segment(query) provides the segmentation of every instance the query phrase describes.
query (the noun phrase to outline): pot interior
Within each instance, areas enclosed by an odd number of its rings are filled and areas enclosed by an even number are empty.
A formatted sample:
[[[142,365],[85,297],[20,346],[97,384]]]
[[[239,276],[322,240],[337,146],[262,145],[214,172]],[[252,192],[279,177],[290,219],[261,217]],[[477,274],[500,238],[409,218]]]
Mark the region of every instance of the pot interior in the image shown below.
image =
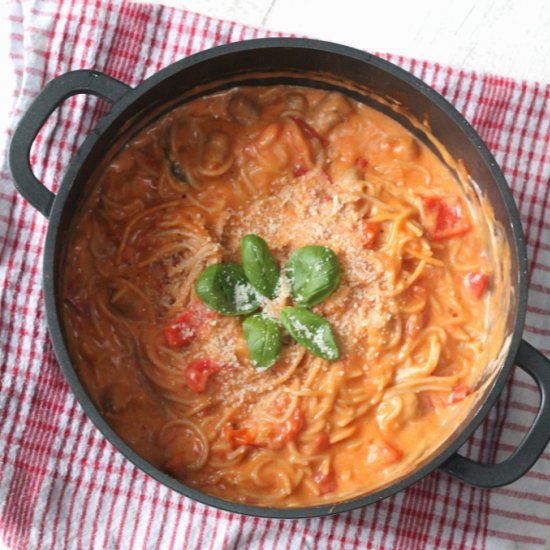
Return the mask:
[[[475,403],[462,416],[451,437],[427,454],[412,475],[395,480],[375,493],[326,507],[277,511],[228,503],[193,490],[161,473],[132,452],[110,431],[89,399],[83,404],[91,417],[127,456],[147,472],[171,487],[201,501],[235,511],[278,517],[325,514],[352,508],[373,502],[407,486],[446,459],[473,429],[496,397],[498,383],[511,364],[510,352],[515,350],[522,323],[524,262],[521,249],[521,228],[510,194],[498,169],[475,133],[456,115],[445,109],[445,101],[424,84],[410,77],[404,77],[403,72],[389,64],[357,52],[297,47],[259,47],[216,54],[215,50],[168,67],[147,81],[121,101],[101,123],[94,143],[76,163],[73,173],[69,173],[64,184],[67,188],[56,204],[57,237],[55,246],[54,273],[57,300],[65,251],[64,245],[74,218],[87,195],[95,176],[125,142],[175,106],[195,98],[238,86],[248,86],[288,84],[339,91],[382,112],[397,121],[431,149],[447,166],[466,191],[468,198],[479,203],[488,220],[486,231],[495,268],[495,288],[490,326],[494,336],[487,348],[487,366],[477,385]],[[72,384],[79,384],[76,373],[70,365],[64,365]],[[63,340],[53,338],[57,348],[62,345],[67,355]],[[57,318],[62,319],[58,308]]]

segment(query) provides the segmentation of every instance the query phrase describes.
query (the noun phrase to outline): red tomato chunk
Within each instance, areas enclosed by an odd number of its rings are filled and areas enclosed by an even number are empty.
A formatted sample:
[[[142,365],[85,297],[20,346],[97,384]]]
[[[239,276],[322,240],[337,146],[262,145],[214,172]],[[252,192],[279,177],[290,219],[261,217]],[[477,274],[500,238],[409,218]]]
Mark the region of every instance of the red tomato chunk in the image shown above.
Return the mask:
[[[223,426],[223,433],[225,438],[230,444],[232,448],[235,448],[242,445],[252,445],[256,444],[256,438],[254,432],[249,428],[236,428],[230,423]]]
[[[283,442],[287,442],[292,440],[296,438],[299,433],[303,428],[305,424],[305,416],[302,410],[296,407],[293,412],[289,419],[285,422],[281,434],[281,438]]]
[[[462,200],[457,196],[448,196],[446,197],[431,197],[423,199],[424,211],[424,224],[429,238],[433,240],[442,240],[467,233],[472,227]]]
[[[276,424],[272,424],[266,429],[260,430],[261,434],[257,438],[256,445],[266,447],[274,450],[282,448],[288,442],[295,439],[304,427],[305,423],[305,415],[301,409],[296,408],[285,422]]]
[[[164,334],[167,345],[172,348],[178,348],[185,347],[191,344],[196,337],[201,326],[209,319],[214,318],[216,314],[208,310],[201,303],[195,303],[183,311],[181,315],[168,323],[164,328]]]
[[[390,465],[400,461],[403,455],[400,451],[387,442],[381,439],[376,439],[371,445],[367,457],[367,463],[370,463],[382,466]]]
[[[460,402],[464,400],[468,396],[470,392],[470,388],[465,384],[461,384],[456,386],[449,396],[449,404],[455,404]]]
[[[299,162],[295,165],[294,172],[294,176],[296,177],[300,177],[304,175],[309,171],[308,168]]]
[[[365,249],[370,249],[374,248],[376,240],[380,232],[380,227],[378,224],[367,222],[363,222],[363,245]]]
[[[312,447],[312,452],[316,454],[328,450],[330,447],[330,442],[329,437],[326,433],[322,433],[313,440]]]
[[[314,476],[314,480],[317,485],[319,489],[320,495],[322,495],[333,492],[337,489],[337,483],[335,475],[333,470],[329,470],[329,472],[325,474],[322,470],[318,470]]]
[[[200,393],[204,391],[209,377],[220,370],[221,366],[208,359],[195,359],[185,368],[185,381],[189,389],[197,393]]]
[[[358,157],[355,161],[355,166],[360,170],[366,170],[366,169],[368,166],[368,161],[363,157]]]
[[[270,423],[258,428],[260,430],[253,430],[249,428],[237,428],[233,425],[229,423],[225,425],[223,430],[225,439],[230,443],[233,448],[242,445],[250,445],[272,449],[279,449],[289,441],[294,440],[303,428],[305,423],[305,415],[301,409],[294,409],[290,417],[284,423],[274,424]]]
[[[465,277],[464,282],[465,286],[476,299],[480,299],[486,291],[489,281],[489,277],[487,274],[480,272],[469,272]]]

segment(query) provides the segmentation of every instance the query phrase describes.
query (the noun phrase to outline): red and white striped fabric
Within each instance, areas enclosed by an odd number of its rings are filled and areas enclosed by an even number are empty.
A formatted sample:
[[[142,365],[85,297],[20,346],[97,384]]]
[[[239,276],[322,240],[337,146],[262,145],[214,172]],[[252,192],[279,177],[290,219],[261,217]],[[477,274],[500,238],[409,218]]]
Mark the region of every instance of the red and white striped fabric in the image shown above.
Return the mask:
[[[409,490],[368,508],[332,518],[291,521],[256,519],[233,515],[200,505],[167,489],[144,475],[118,453],[91,424],[71,393],[55,360],[47,333],[41,286],[41,260],[47,221],[15,192],[3,150],[0,160],[0,545],[11,549],[28,548],[119,548],[359,548],[492,548],[543,547],[550,533],[550,448],[524,478],[506,488],[486,492],[469,487],[436,472]],[[218,44],[261,36],[271,33],[174,9],[103,0],[15,1],[10,4],[11,60],[16,78],[13,105],[5,140],[34,97],[52,77],[80,67],[97,69],[133,85],[177,59]],[[492,150],[512,186],[526,232],[530,267],[530,294],[525,338],[546,353],[550,353],[550,86],[461,71],[435,64],[392,56],[384,56],[425,80],[453,103],[475,127]],[[90,98],[77,97],[68,101],[51,117],[31,154],[38,177],[55,189],[78,146],[102,114],[103,105]],[[528,378],[516,373],[493,411],[463,451],[478,460],[499,460],[511,451],[529,425],[539,400],[535,386]]]

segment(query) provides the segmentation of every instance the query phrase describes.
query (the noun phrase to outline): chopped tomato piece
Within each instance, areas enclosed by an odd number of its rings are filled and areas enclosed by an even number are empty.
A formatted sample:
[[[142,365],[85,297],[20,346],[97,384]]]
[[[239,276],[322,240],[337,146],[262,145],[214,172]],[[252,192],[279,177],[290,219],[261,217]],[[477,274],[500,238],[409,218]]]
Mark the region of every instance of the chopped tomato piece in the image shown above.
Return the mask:
[[[466,275],[464,279],[464,283],[466,287],[476,299],[480,299],[484,294],[489,282],[489,277],[487,274],[480,272],[471,272]]]
[[[423,202],[424,208],[424,224],[426,228],[428,236],[433,240],[442,240],[467,233],[472,227],[462,200],[459,196],[448,196],[446,197],[433,197],[425,198]]]
[[[278,449],[288,442],[295,439],[304,426],[305,422],[305,415],[301,409],[296,408],[288,419],[282,424],[273,424],[271,428],[264,436],[266,442],[265,445],[271,449]]]
[[[204,306],[198,302],[185,309],[179,316],[168,323],[164,328],[165,339],[168,346],[172,348],[178,348],[188,346],[195,339],[199,329],[207,320],[215,317],[215,313],[210,311]]]
[[[220,370],[221,366],[208,359],[195,359],[185,368],[185,381],[188,387],[193,391],[197,393],[200,393],[204,391],[209,377]]]
[[[464,400],[468,396],[470,392],[470,388],[465,384],[461,384],[456,386],[449,396],[449,404],[455,404],[460,402]]]
[[[298,408],[296,408],[288,420],[284,424],[283,433],[284,431],[284,442],[286,442],[295,439],[299,433],[303,428],[305,424],[305,416],[302,410]]]
[[[295,165],[294,170],[294,176],[296,177],[300,177],[306,174],[309,170],[308,168],[303,165],[299,163]]]
[[[314,480],[317,485],[319,489],[320,495],[322,495],[333,492],[337,489],[337,483],[335,475],[333,470],[331,468],[326,474],[320,469],[314,474]]]
[[[365,170],[368,166],[368,161],[363,157],[358,157],[355,161],[355,166],[360,170]]]
[[[367,222],[363,222],[363,247],[366,249],[372,249],[379,234],[380,228],[378,224]]]
[[[397,449],[382,439],[376,439],[371,445],[367,457],[367,463],[371,464],[375,464],[383,466],[387,466],[399,461],[402,457],[402,453]]]
[[[303,132],[307,137],[317,139],[324,147],[328,144],[327,140],[322,136],[310,125],[306,121],[299,117],[292,116],[288,118],[291,118]]]
[[[168,346],[172,348],[176,348],[188,346],[196,338],[196,328],[189,323],[184,315],[176,319],[169,324],[165,326],[164,331],[165,339]]]
[[[232,448],[235,448],[242,445],[253,445],[257,444],[255,435],[253,431],[249,428],[236,428],[230,423],[223,426],[223,433],[225,438],[230,444]]]
[[[311,449],[314,454],[320,453],[326,450],[330,447],[330,442],[329,437],[326,433],[322,433],[313,440]]]
[[[305,423],[305,414],[299,409],[295,409],[289,418],[284,423],[276,424],[271,423],[260,425],[258,431],[253,431],[249,428],[242,428],[238,429],[230,424],[224,425],[224,437],[230,442],[233,447],[240,445],[251,445],[273,449],[279,449],[286,443],[296,438],[298,434],[302,429]]]

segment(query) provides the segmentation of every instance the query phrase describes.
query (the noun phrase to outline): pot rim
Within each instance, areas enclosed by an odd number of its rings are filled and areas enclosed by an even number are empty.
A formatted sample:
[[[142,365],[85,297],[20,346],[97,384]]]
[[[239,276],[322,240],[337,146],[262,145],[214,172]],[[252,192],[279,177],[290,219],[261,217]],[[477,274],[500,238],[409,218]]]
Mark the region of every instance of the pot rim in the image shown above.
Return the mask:
[[[470,124],[445,98],[417,77],[386,60],[360,50],[331,42],[300,38],[277,38],[256,39],[219,46],[192,55],[176,62],[157,72],[124,95],[99,122],[94,131],[83,143],[78,154],[70,163],[58,189],[49,218],[44,251],[43,268],[43,287],[48,327],[55,354],[72,391],[87,415],[111,444],[137,467],[149,476],[171,489],[198,502],[230,512],[276,519],[291,519],[319,517],[350,511],[379,501],[406,489],[442,465],[462,446],[484,419],[503,389],[519,346],[524,325],[527,303],[527,257],[524,237],[519,214],[510,189],[491,152]],[[407,83],[425,96],[459,126],[465,136],[476,148],[481,159],[487,166],[505,204],[508,222],[511,226],[517,252],[518,273],[517,278],[516,322],[510,338],[508,353],[485,399],[465,427],[446,443],[446,447],[420,467],[401,479],[375,492],[338,502],[313,506],[290,508],[275,508],[241,504],[216,497],[188,486],[167,475],[140,456],[121,439],[100,414],[85,390],[73,365],[63,338],[62,321],[58,313],[55,274],[56,247],[58,239],[58,230],[67,198],[82,164],[105,129],[138,99],[167,78],[190,67],[224,55],[256,50],[282,48],[319,51],[343,56],[374,66]]]

